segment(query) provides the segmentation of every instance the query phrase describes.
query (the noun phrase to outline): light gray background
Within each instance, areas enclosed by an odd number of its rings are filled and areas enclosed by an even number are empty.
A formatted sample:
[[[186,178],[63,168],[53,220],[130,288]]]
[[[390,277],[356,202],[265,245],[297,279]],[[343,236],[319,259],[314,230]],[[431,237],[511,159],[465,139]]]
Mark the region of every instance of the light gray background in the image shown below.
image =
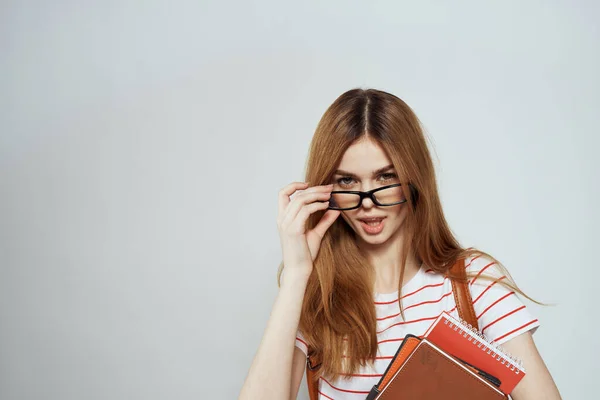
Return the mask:
[[[413,107],[431,138],[445,215],[464,246],[480,247],[503,261],[523,289],[537,299],[558,305],[544,308],[528,302],[543,324],[534,337],[565,399],[592,398],[598,354],[595,327],[598,262],[598,111],[600,107],[599,5],[592,1],[520,1],[419,1],[239,2],[73,1],[2,1],[0,11],[0,399],[236,399],[259,342],[276,294],[276,271],[281,255],[276,223],[278,189],[302,177],[309,143],[320,116],[339,94],[353,87],[376,87],[396,94]],[[307,399],[304,383],[299,398]]]

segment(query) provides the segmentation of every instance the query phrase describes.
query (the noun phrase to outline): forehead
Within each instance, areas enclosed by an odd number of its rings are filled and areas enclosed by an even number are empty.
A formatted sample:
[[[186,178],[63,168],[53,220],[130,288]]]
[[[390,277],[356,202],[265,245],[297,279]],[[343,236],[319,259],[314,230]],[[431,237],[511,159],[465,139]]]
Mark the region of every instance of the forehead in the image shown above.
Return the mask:
[[[391,161],[383,149],[375,142],[371,140],[361,140],[348,147],[343,156],[338,167],[338,169],[356,174],[360,176],[371,176],[372,172],[388,165],[391,164]]]

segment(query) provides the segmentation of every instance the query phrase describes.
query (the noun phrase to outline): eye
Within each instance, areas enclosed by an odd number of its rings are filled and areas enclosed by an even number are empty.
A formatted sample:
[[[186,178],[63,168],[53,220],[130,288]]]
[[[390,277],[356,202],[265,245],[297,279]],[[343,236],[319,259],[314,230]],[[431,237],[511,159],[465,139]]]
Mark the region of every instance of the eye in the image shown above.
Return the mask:
[[[349,177],[344,177],[337,179],[337,183],[342,186],[346,185],[350,185],[350,182],[346,182],[343,180],[350,179],[348,180],[353,180],[353,178]]]
[[[385,181],[397,178],[397,174],[393,173],[385,173],[381,175],[380,176],[380,177],[384,177],[383,181],[384,180]]]

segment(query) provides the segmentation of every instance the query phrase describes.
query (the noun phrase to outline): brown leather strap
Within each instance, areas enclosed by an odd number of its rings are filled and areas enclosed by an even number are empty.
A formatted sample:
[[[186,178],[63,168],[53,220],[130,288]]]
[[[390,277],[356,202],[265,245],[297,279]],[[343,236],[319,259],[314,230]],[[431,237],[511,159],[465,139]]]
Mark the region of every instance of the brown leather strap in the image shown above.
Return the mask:
[[[318,400],[318,381],[315,380],[315,376],[316,370],[320,367],[320,363],[316,363],[315,357],[311,354],[309,348],[309,356],[307,357],[306,374],[306,379],[308,388],[308,392],[310,400]]]
[[[457,278],[451,280],[454,297],[459,316],[474,328],[478,330],[478,324],[472,301],[472,297],[470,291],[466,273],[465,258],[460,258],[449,271]]]
[[[466,267],[464,258],[459,258],[450,270],[454,278],[451,277],[452,288],[459,316],[477,330],[478,326],[476,315],[472,303],[472,297],[470,292],[466,275]],[[308,390],[310,400],[318,400],[318,381],[314,380],[315,373],[320,365],[312,355],[309,348],[309,357],[307,357],[307,361],[306,374]]]

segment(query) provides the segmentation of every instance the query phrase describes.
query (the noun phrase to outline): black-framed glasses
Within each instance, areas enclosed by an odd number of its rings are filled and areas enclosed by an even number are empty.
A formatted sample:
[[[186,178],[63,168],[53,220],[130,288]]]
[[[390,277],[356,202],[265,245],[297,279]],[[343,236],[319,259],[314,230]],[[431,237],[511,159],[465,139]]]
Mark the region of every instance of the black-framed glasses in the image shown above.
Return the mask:
[[[366,192],[358,191],[332,191],[328,209],[337,210],[352,210],[360,207],[364,198],[370,198],[377,206],[392,206],[405,203],[407,200],[401,188],[401,183],[376,188]],[[414,201],[416,201],[416,190],[410,183],[409,186]]]

